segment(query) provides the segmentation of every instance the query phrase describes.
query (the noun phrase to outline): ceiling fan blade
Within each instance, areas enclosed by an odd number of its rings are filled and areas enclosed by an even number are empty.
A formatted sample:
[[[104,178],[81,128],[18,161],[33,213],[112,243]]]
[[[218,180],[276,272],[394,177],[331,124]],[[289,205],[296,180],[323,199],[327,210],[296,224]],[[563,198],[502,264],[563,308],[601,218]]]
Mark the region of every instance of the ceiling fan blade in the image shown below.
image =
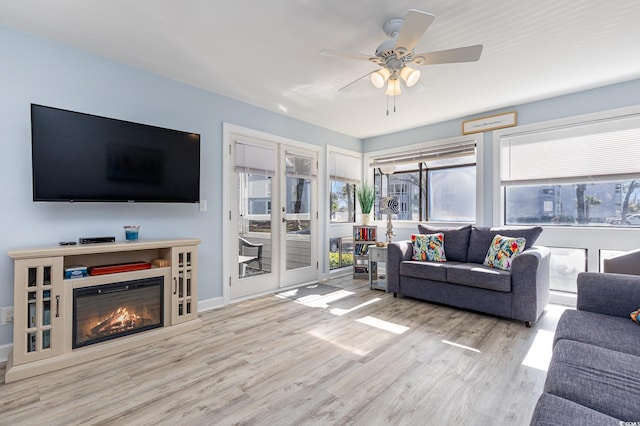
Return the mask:
[[[320,54],[326,56],[342,57],[346,58],[353,59],[368,61],[372,61],[375,59],[379,59],[368,55],[362,54],[333,49],[325,49],[327,48],[321,50]]]
[[[339,89],[338,88],[338,92],[342,91],[347,88],[361,80],[366,77],[370,75],[377,70],[373,70],[360,77],[347,84]]]
[[[403,24],[397,37],[394,49],[399,56],[403,57],[411,52],[421,37],[436,17],[428,13],[412,9],[408,11]]]
[[[473,45],[475,46],[470,46],[426,53],[415,54],[410,64],[419,65],[428,65],[449,63],[470,62],[474,62],[479,59],[483,49],[483,45]]]

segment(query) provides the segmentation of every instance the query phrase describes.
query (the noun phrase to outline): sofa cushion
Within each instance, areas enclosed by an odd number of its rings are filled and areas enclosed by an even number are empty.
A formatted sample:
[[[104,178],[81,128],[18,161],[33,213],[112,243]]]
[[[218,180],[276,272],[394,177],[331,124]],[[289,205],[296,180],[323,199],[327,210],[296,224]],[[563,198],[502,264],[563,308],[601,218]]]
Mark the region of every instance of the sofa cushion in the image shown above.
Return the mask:
[[[638,368],[640,364],[640,357],[579,342],[564,339],[557,342],[554,349],[545,384],[544,391],[566,399],[613,417],[630,421],[635,421],[640,418],[640,372]]]
[[[471,233],[471,225],[467,225],[462,227],[433,227],[428,225],[420,224],[418,226],[418,231],[420,234],[443,233],[446,246],[445,252],[448,261],[466,262],[469,243],[469,237]]]
[[[489,267],[508,271],[511,270],[511,264],[513,259],[524,250],[524,247],[526,242],[525,238],[515,238],[503,236],[499,234],[496,234],[492,241],[483,263],[484,265]]]
[[[469,244],[467,256],[467,262],[472,263],[478,263],[482,264],[493,239],[496,234],[516,238],[520,237],[525,238],[526,242],[525,246],[525,250],[532,247],[542,231],[542,227],[514,228],[498,228],[476,227],[472,227],[469,239]]]
[[[444,241],[444,235],[441,233],[436,233],[434,234],[412,234],[411,239],[413,250],[412,260],[430,261],[445,262],[446,260]]]
[[[600,425],[604,426],[611,425],[619,426],[621,423],[618,419],[611,417],[589,408],[552,394],[543,393],[538,400],[531,419],[530,426],[555,426],[559,425],[568,426]]]
[[[447,281],[451,283],[456,284],[498,291],[507,292],[511,291],[511,272],[487,267],[479,264],[463,263],[465,264],[449,265],[447,268]]]
[[[627,353],[633,355],[640,356],[640,328],[628,319],[586,311],[574,310],[566,310],[559,319],[554,338],[554,346],[560,339],[566,339],[594,345],[609,349]]]
[[[410,261],[403,261],[400,265],[400,275],[416,278],[426,279],[436,281],[447,282],[447,269],[454,265],[459,264],[459,262],[448,262],[444,263],[438,262]]]

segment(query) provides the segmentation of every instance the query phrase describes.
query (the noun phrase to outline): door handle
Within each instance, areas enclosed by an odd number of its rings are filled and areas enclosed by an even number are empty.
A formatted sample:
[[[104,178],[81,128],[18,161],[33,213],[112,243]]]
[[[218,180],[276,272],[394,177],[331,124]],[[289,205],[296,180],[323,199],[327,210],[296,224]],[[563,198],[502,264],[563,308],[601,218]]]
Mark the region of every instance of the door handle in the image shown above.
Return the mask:
[[[286,223],[287,221],[286,217],[283,217],[282,220],[283,223]]]

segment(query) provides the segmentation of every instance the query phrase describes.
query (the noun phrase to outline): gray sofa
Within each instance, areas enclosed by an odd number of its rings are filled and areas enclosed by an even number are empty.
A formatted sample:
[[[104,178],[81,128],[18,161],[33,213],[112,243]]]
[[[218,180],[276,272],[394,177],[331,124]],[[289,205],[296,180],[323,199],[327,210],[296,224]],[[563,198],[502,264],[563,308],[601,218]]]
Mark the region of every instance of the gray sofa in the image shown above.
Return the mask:
[[[557,326],[553,344],[553,354],[542,395],[539,399],[532,417],[531,425],[619,425],[625,422],[640,422],[640,326],[631,320],[630,313],[640,308],[640,276],[609,273],[585,273],[578,275],[577,310],[568,310],[563,313]]]
[[[510,229],[502,228],[482,228],[469,225],[458,228],[436,228],[420,224],[418,230],[420,234],[443,232],[446,262],[412,261],[412,241],[393,242],[388,246],[387,261],[387,289],[395,295],[401,295],[523,321],[529,326],[539,318],[548,302],[549,294],[549,250],[545,247],[532,246],[543,229],[539,227]],[[525,250],[513,259],[511,270],[507,271],[487,267],[482,264],[495,234],[512,237],[524,237],[526,241]]]

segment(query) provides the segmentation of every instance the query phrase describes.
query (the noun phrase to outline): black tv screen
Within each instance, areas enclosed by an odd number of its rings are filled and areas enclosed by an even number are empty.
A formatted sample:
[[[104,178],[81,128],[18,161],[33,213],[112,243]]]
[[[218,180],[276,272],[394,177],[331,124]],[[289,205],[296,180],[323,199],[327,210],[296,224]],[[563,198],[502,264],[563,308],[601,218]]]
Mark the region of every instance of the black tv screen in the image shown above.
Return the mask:
[[[31,111],[33,192],[33,201],[104,202],[158,202],[197,203],[199,199],[200,171],[200,135],[191,133],[32,104]]]

